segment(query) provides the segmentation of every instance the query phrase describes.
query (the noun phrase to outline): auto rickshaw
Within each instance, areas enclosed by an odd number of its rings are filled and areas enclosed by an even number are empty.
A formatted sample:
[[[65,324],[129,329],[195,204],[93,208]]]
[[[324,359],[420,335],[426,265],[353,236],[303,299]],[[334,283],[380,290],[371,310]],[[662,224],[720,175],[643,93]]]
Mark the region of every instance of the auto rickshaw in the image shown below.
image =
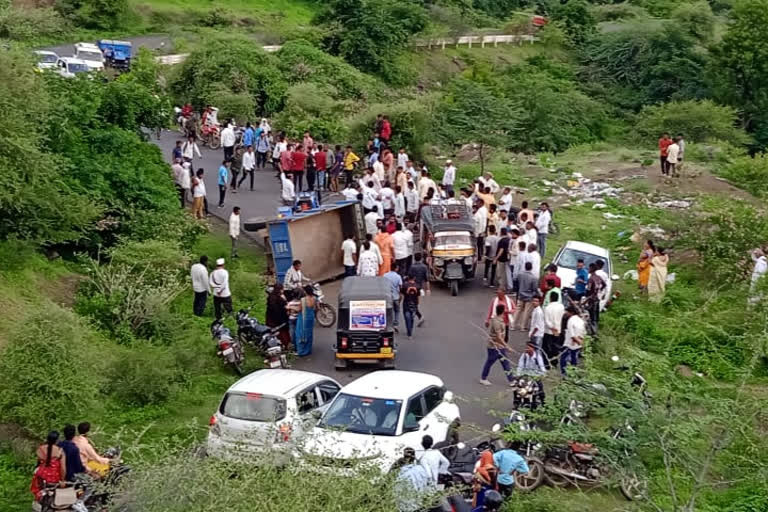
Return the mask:
[[[443,203],[445,204],[424,206],[421,211],[421,230],[420,237],[425,258],[425,262],[430,270],[431,280],[445,282],[453,296],[457,296],[460,282],[474,278],[478,259],[474,234],[474,223],[471,215],[464,204]]]
[[[385,368],[391,369],[395,367],[396,346],[393,326],[394,314],[391,285],[384,277],[360,277],[352,276],[344,279],[338,297],[338,308],[337,331],[335,351],[335,369],[340,370],[345,369],[350,362],[379,362]]]

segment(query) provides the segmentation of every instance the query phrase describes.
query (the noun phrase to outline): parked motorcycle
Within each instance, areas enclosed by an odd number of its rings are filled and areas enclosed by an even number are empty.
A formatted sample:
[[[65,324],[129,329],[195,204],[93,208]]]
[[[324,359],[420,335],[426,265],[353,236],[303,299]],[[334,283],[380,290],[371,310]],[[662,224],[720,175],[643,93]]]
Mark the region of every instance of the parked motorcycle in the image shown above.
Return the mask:
[[[585,325],[587,334],[592,337],[596,337],[598,333],[598,327],[592,320],[589,314],[589,309],[588,299],[584,297],[577,301],[573,298],[571,289],[565,289],[563,294],[566,299],[565,307],[572,306],[576,308],[578,316],[581,317]]]
[[[286,355],[283,352],[282,346],[276,334],[284,327],[284,324],[276,327],[271,328],[262,324],[255,318],[249,316],[250,308],[239,310],[236,316],[238,327],[238,338],[242,344],[250,344],[264,354],[267,358],[263,361],[268,368],[290,368]]]
[[[242,345],[239,340],[232,337],[230,329],[225,326],[221,320],[215,320],[211,326],[211,334],[213,339],[216,343],[217,354],[223,359],[225,363],[231,365],[238,375],[243,375],[242,365],[244,361],[244,353]]]
[[[545,396],[543,384],[540,379],[529,376],[521,376],[513,379],[510,384],[513,391],[513,409],[517,411],[522,409],[535,410],[544,404]]]
[[[326,328],[331,327],[336,322],[337,314],[335,307],[325,301],[324,294],[318,282],[313,282],[311,285],[313,289],[313,294],[316,300],[315,317],[319,325]]]

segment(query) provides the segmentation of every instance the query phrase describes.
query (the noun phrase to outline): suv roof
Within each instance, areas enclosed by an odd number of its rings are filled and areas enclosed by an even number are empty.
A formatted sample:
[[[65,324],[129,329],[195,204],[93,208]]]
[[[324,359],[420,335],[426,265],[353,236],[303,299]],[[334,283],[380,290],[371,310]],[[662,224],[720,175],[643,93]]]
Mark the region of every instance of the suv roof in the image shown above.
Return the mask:
[[[77,48],[90,49],[98,49],[97,45],[93,43],[80,42],[73,45]]]
[[[577,241],[569,241],[565,244],[565,248],[570,248],[579,251],[598,256],[604,258],[608,258],[610,252],[605,248],[583,242]]]
[[[254,372],[240,379],[227,390],[227,392],[249,392],[262,393],[285,398],[293,396],[294,392],[298,391],[302,388],[317,381],[329,379],[328,377],[315,373],[297,370],[283,369],[263,369]]]
[[[391,370],[377,371],[365,375],[344,386],[340,392],[360,396],[375,398],[406,399],[430,386],[443,386],[443,381],[438,377],[427,373]]]

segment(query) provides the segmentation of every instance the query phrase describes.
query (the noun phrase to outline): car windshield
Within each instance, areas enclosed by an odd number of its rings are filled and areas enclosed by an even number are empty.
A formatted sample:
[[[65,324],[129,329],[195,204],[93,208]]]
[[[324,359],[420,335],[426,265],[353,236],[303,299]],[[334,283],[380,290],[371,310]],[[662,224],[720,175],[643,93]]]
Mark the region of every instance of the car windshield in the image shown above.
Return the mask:
[[[68,71],[71,73],[79,73],[86,72],[89,70],[87,65],[86,64],[78,63],[71,63],[66,67],[68,67]]]
[[[54,63],[58,60],[56,55],[46,54],[38,54],[38,62],[43,63]]]
[[[600,259],[604,260],[606,259],[593,254],[567,248],[562,251],[562,252],[555,263],[557,266],[574,270],[577,268],[577,263],[579,259],[583,260],[586,268],[591,263],[595,262]]]
[[[273,422],[278,421],[284,418],[286,414],[286,404],[285,400],[256,393],[228,393],[225,397],[220,407],[220,413],[227,417],[239,420],[255,421],[262,422]]]
[[[471,247],[471,239],[469,234],[452,234],[448,235],[436,235],[434,245],[437,248],[446,249]]]
[[[91,61],[97,61],[101,62],[103,57],[100,52],[90,51],[80,51],[76,54],[79,59]]]
[[[318,426],[326,428],[337,428],[345,431],[364,434],[394,436],[396,432],[402,404],[402,400],[370,398],[341,393],[335,399],[318,424]]]

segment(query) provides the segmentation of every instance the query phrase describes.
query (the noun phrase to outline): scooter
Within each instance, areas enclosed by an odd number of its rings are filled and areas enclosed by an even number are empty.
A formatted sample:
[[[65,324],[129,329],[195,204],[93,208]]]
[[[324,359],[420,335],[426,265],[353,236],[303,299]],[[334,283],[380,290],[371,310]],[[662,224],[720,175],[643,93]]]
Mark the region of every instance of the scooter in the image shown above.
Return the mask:
[[[244,352],[241,344],[239,340],[232,337],[230,329],[223,325],[222,320],[215,320],[211,326],[211,334],[213,339],[216,343],[217,355],[221,357],[225,363],[232,366],[238,375],[243,375],[242,365],[244,360]]]

